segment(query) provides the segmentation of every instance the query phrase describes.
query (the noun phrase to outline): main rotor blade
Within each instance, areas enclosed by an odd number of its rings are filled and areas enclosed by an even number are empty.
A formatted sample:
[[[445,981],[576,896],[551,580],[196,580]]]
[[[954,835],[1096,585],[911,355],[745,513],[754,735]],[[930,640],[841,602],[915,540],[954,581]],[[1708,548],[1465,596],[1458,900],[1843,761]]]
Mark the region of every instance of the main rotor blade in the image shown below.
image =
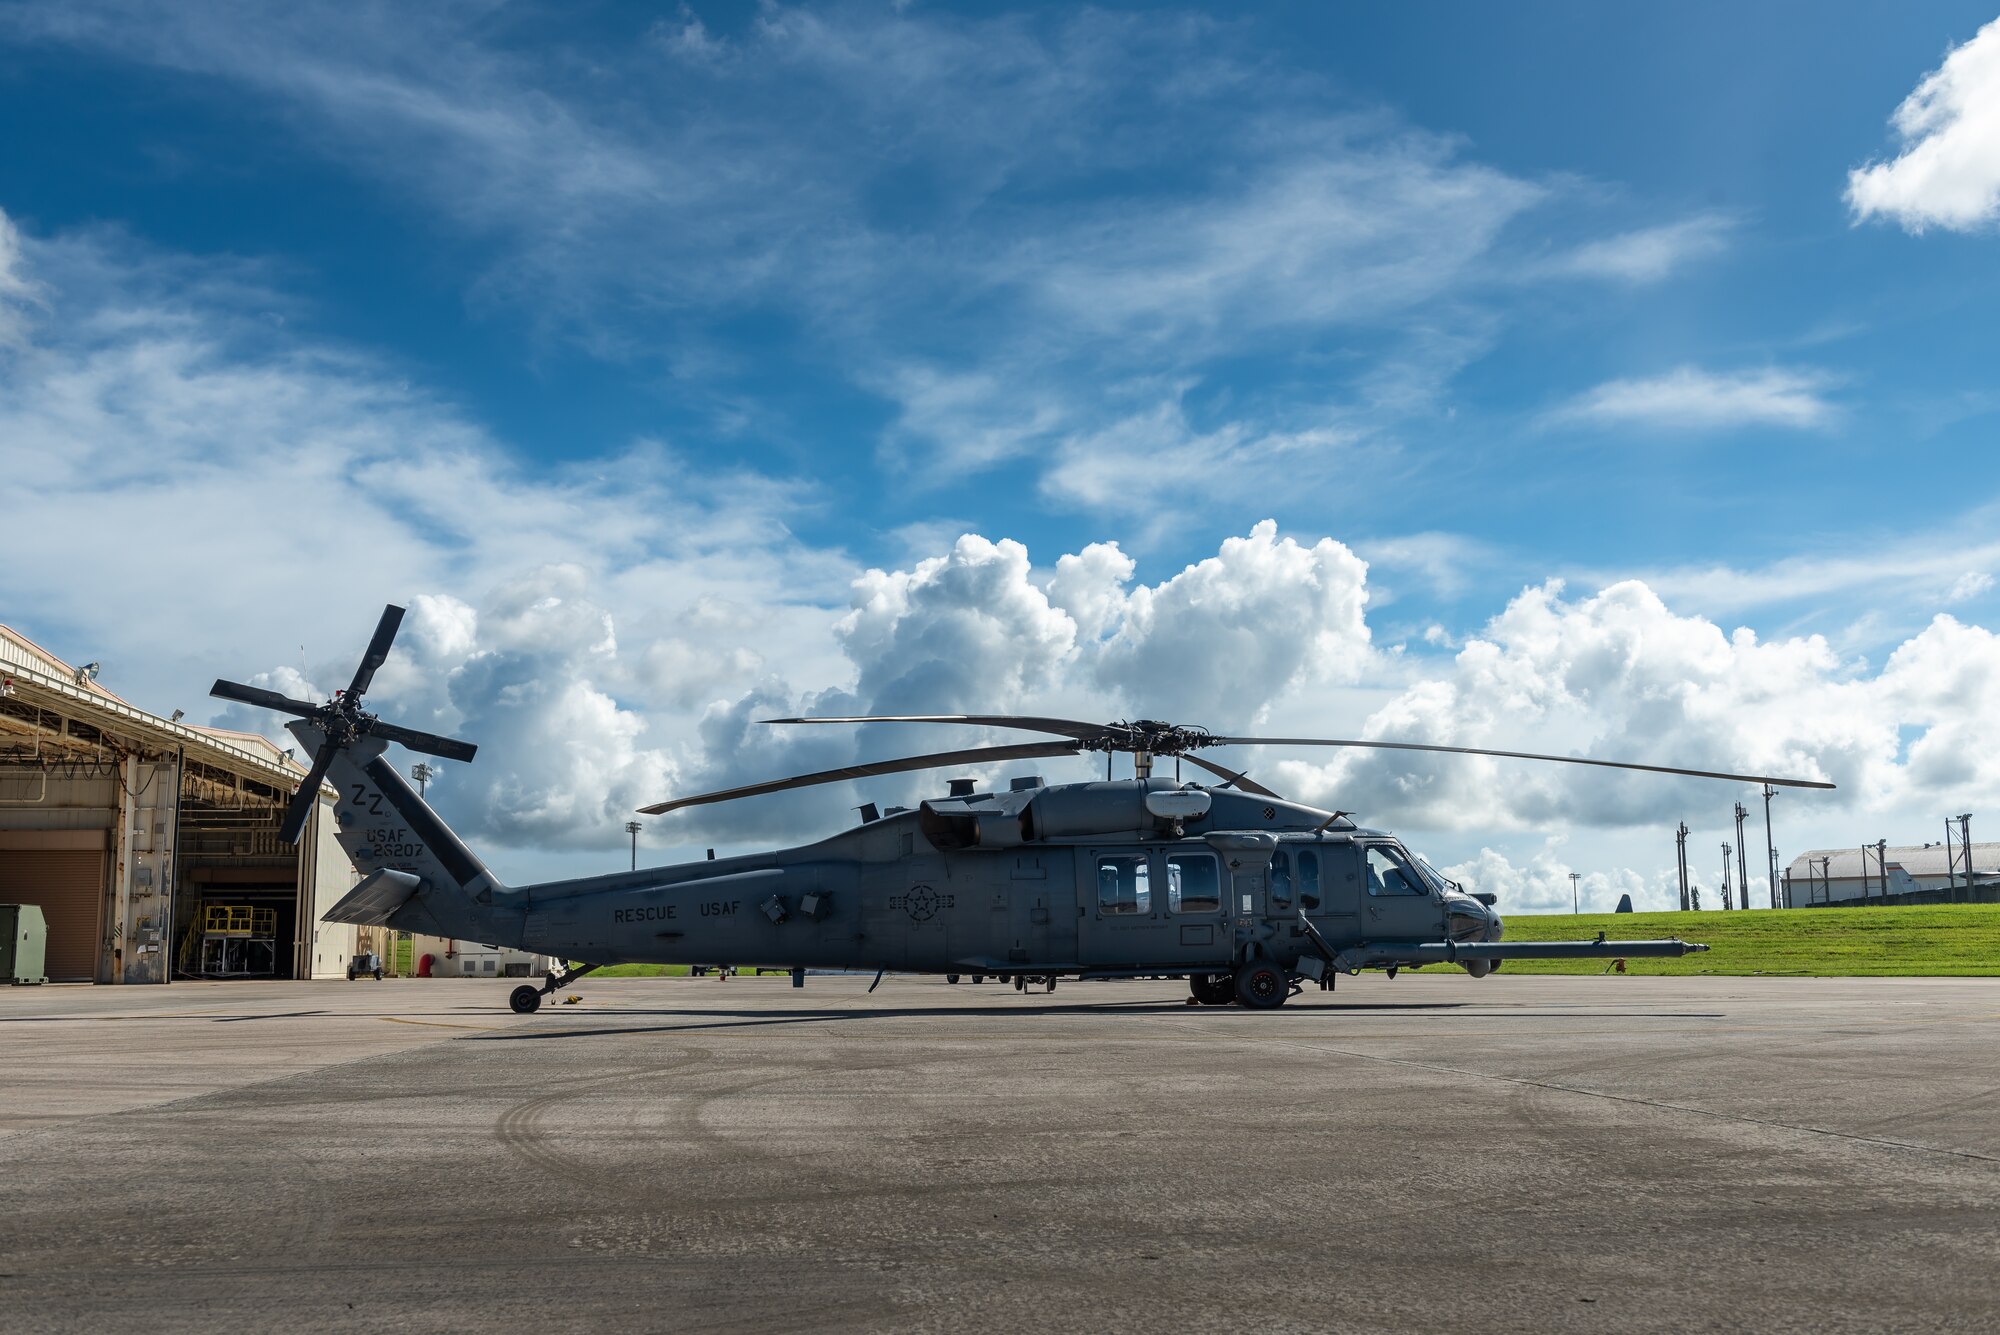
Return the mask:
[[[218,679],[211,688],[210,695],[302,717],[314,714],[321,706],[287,697],[275,691]]]
[[[475,744],[378,721],[367,727],[369,735],[397,742],[410,749],[455,761],[468,762],[473,759],[477,749]]]
[[[368,688],[376,671],[385,661],[405,613],[404,608],[392,604],[386,606],[361,662],[346,694],[350,700],[361,696]]]
[[[1281,800],[1285,800],[1278,794],[1251,779],[1247,775],[1203,759],[1192,754],[1185,754],[1179,758],[1226,779],[1240,791]]]
[[[338,747],[330,743],[322,745],[298,791],[288,805],[278,833],[284,843],[296,844],[299,840],[318,796],[323,779]]]
[[[1566,756],[1491,749],[1380,741],[1290,738],[1219,737],[1212,740],[1212,745],[1322,746],[1425,752],[1515,758],[1764,784],[1786,787],[1832,790],[1837,786],[1830,782],[1752,775]]]
[[[989,715],[914,715],[910,716],[829,716],[769,719],[759,721],[768,724],[850,724],[883,722],[950,723],[978,726],[1004,727],[1047,732],[1080,739],[1095,737],[1107,731],[1105,724],[1037,716]]]
[[[1077,755],[1081,749],[1071,742],[1044,742],[966,749],[856,765],[665,801],[638,809],[641,814],[661,814],[685,807],[716,803],[808,786],[946,766]]]

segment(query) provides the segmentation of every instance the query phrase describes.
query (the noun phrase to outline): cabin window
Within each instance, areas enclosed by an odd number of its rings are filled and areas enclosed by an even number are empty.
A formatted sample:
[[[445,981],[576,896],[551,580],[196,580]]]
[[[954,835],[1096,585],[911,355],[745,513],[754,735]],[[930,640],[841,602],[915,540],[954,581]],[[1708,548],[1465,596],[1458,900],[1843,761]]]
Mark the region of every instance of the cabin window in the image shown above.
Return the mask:
[[[1215,856],[1205,853],[1178,853],[1167,856],[1169,911],[1173,913],[1198,914],[1218,913],[1221,907],[1221,892],[1219,868]]]
[[[1381,846],[1370,846],[1367,850],[1368,893],[1372,897],[1423,896],[1427,893],[1422,882],[1396,855]]]
[[[1274,855],[1270,871],[1270,901],[1273,912],[1290,912],[1292,903],[1293,883],[1291,856],[1289,852],[1281,849]]]
[[[1314,849],[1301,849],[1297,855],[1297,889],[1300,906],[1307,913],[1318,912],[1321,907],[1320,878],[1320,854]]]
[[[1150,914],[1150,871],[1148,858],[1145,854],[1100,856],[1097,865],[1098,907],[1100,915]]]

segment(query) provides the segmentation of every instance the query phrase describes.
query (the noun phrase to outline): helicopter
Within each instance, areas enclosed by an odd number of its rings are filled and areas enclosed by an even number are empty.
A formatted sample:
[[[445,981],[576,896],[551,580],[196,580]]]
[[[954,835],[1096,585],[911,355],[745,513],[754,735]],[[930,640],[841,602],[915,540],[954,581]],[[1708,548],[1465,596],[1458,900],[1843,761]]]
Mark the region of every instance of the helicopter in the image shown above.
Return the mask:
[[[861,806],[859,824],[802,847],[516,887],[503,884],[402,778],[384,754],[389,744],[470,763],[475,744],[391,724],[361,708],[365,693],[389,653],[405,610],[387,605],[350,685],[320,705],[220,679],[212,695],[282,712],[313,763],[281,820],[280,838],[297,843],[325,781],[336,789],[337,838],[362,877],[325,920],[474,940],[572,962],[510,992],[509,1007],[523,1015],[594,969],[623,961],[784,969],[802,987],[807,968],[968,976],[1053,991],[1059,978],[1184,977],[1193,1003],[1275,1009],[1310,983],[1330,991],[1339,975],[1447,964],[1483,978],[1510,959],[1676,957],[1708,948],[1685,940],[1507,942],[1493,893],[1465,890],[1389,833],[1355,824],[1351,813],[1302,805],[1196,751],[1233,746],[1346,747],[1500,757],[1825,790],[1832,783],[1513,751],[1376,740],[1233,736],[1149,719],[1104,724],[1028,715],[868,715],[771,719],[773,726],[830,726],[887,722],[1020,729],[1048,739],[894,758],[665,800],[639,810],[653,815],[787,790],[912,771],[1104,754],[1106,779],[1052,785],[1029,773],[992,792],[963,777],[912,809]],[[1182,782],[1153,771],[1162,759],[1188,763],[1219,783]],[[1117,755],[1131,757],[1132,778],[1111,777]]]

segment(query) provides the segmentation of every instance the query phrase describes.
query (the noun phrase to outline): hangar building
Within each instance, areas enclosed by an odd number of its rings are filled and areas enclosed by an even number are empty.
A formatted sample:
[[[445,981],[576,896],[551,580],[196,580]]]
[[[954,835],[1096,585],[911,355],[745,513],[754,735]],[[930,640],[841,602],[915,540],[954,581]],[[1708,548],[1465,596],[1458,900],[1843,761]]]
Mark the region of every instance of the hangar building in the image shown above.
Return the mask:
[[[1782,880],[1783,900],[1786,907],[1808,907],[1815,904],[1884,900],[1904,903],[2000,900],[2000,842],[1971,843],[1971,886],[1967,884],[1965,849],[1954,844],[1955,869],[1950,862],[1943,842],[1927,845],[1875,848],[1819,849],[1809,851],[1789,863]]]
[[[48,924],[47,971],[50,980],[161,984],[175,977],[340,978],[359,943],[356,928],[319,921],[358,878],[333,836],[333,792],[327,788],[296,848],[276,837],[283,808],[304,777],[304,768],[261,736],[193,726],[139,710],[97,683],[95,664],[73,668],[9,628],[0,625],[0,902],[41,905]]]

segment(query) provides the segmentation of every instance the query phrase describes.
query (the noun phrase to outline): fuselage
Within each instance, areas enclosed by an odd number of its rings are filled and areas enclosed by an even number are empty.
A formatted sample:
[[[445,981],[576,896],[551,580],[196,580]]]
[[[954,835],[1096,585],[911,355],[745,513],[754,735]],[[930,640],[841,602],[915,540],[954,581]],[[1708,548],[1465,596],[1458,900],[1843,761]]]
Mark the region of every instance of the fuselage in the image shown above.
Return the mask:
[[[504,894],[506,917],[518,912],[518,945],[587,961],[1037,974],[1220,973],[1264,957],[1289,965],[1314,950],[1307,923],[1333,948],[1373,964],[1395,962],[1394,945],[1498,940],[1499,916],[1409,854],[1393,836],[1329,819],[1328,813],[1271,798],[1153,778],[1069,785],[941,799],[846,830],[816,843],[785,850],[528,887]]]

